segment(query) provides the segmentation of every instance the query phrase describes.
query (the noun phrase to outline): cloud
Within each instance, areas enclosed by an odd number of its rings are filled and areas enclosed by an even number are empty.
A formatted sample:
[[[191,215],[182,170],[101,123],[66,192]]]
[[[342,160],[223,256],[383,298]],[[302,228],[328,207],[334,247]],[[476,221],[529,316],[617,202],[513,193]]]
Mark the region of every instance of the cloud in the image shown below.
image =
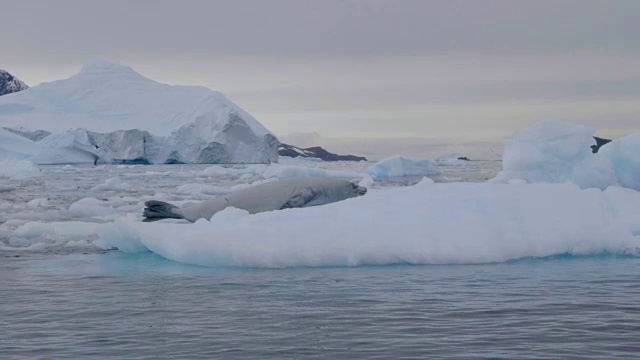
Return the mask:
[[[640,89],[640,23],[632,16],[640,14],[640,0],[601,1],[597,0],[516,1],[504,0],[466,1],[387,0],[318,1],[304,0],[172,1],[24,0],[2,4],[3,28],[13,30],[0,32],[3,53],[0,65],[31,85],[72,75],[86,59],[102,58],[128,64],[152,79],[167,83],[201,85],[222,91],[276,133],[317,131],[329,135],[377,136],[384,134],[427,136],[458,133],[461,139],[476,136],[499,137],[540,118],[562,118],[613,129],[638,129]]]

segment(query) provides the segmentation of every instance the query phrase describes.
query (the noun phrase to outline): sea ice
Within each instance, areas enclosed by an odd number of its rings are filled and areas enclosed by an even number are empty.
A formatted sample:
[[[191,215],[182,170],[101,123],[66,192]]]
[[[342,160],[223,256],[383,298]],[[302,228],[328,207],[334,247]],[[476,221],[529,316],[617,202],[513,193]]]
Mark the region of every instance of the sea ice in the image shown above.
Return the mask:
[[[128,191],[132,189],[130,184],[122,180],[118,177],[108,178],[104,183],[95,186],[90,190],[105,191]]]
[[[321,177],[348,178],[361,178],[367,175],[366,174],[357,172],[352,170],[332,170],[313,167],[288,165],[272,164],[263,172],[262,176],[265,178],[281,178],[302,177],[306,176]]]

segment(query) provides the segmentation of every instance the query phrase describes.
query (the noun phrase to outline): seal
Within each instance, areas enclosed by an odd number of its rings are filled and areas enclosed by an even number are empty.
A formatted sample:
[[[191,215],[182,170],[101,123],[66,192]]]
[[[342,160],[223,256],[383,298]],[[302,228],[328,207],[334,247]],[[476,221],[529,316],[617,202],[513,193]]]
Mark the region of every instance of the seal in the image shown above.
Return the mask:
[[[260,184],[243,189],[224,196],[180,208],[176,206],[162,201],[152,200],[145,202],[146,207],[143,212],[145,222],[157,221],[168,218],[183,219],[194,222],[202,218],[209,220],[216,213],[228,207],[234,207],[245,210],[252,214],[262,212],[292,208],[302,208],[327,204],[363,195],[367,192],[367,188],[358,185],[346,180],[318,177],[301,177],[276,180]]]

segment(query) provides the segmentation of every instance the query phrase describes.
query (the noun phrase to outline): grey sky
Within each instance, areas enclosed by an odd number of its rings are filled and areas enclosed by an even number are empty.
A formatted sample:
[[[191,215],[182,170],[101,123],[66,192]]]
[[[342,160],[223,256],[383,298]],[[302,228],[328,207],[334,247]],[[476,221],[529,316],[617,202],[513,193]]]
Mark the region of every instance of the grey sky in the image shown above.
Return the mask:
[[[569,119],[593,126],[613,135],[640,130],[640,1],[573,0],[543,1],[490,1],[474,0],[410,1],[406,0],[320,1],[182,1],[0,0],[2,19],[0,65],[31,85],[68,76],[76,72],[84,61],[98,58],[128,64],[144,75],[165,83],[203,85],[223,92],[277,134],[315,131],[328,136],[372,137],[399,136],[468,139],[496,139],[539,119]]]

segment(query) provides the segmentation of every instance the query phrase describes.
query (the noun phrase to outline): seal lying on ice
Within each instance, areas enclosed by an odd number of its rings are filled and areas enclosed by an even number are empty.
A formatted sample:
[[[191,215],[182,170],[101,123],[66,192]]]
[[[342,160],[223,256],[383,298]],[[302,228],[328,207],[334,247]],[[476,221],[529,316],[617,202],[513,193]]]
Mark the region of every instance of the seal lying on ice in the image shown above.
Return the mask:
[[[367,192],[366,188],[345,180],[317,177],[303,177],[283,179],[256,185],[232,193],[228,195],[179,208],[168,203],[154,200],[145,202],[146,207],[143,213],[145,222],[155,221],[168,218],[185,219],[193,223],[201,218],[209,219],[216,213],[228,207],[234,207],[245,210],[252,214],[262,212],[292,208],[300,208],[327,204],[363,195]]]

